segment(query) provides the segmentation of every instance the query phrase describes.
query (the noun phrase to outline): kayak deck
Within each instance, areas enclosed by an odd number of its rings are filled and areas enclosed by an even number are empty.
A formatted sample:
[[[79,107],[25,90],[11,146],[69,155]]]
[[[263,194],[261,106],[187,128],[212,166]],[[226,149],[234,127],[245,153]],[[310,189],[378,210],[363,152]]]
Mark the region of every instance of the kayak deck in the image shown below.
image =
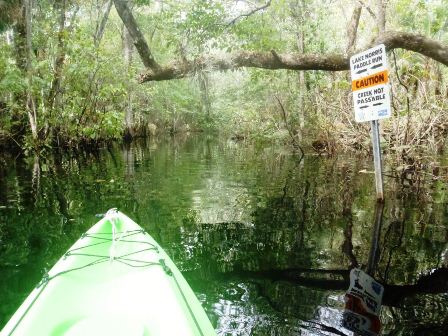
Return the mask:
[[[66,253],[46,275],[14,315],[2,331],[1,335],[130,335],[216,335],[213,328],[195,295],[175,265],[153,238],[134,222],[118,211],[109,211],[106,216],[83,235]]]

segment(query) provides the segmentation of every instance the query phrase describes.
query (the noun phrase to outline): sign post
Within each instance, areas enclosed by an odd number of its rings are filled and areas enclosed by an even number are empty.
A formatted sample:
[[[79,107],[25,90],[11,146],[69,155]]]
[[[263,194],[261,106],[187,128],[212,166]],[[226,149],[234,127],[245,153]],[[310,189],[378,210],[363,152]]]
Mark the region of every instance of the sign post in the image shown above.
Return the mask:
[[[377,196],[377,201],[384,201],[383,184],[382,167],[381,150],[380,146],[379,125],[379,120],[371,120],[371,127],[372,139],[374,162],[375,176],[375,180]]]
[[[350,65],[352,81],[352,87],[355,116],[356,122],[362,122],[371,121],[372,138],[376,184],[377,200],[382,202],[384,200],[381,156],[379,130],[379,120],[387,118],[391,115],[390,101],[389,72],[387,64],[386,52],[384,44],[380,44],[363,52],[353,55],[350,59]]]

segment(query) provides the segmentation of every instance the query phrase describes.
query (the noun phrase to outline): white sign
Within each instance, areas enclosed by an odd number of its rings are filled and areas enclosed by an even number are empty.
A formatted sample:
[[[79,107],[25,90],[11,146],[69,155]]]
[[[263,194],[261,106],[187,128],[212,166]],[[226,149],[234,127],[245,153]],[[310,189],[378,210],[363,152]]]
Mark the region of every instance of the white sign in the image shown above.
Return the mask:
[[[373,278],[360,269],[352,269],[350,273],[350,286],[345,296],[345,307],[342,324],[346,328],[360,335],[371,336],[376,336],[380,334],[381,326],[381,322],[379,318],[384,287]]]
[[[347,294],[352,296],[357,297],[362,301],[364,307],[367,312],[374,315],[379,316],[381,307],[382,298],[384,290],[384,287],[373,278],[369,275],[360,269],[355,268],[350,271],[350,286]]]
[[[362,122],[387,118],[391,115],[390,101],[389,72],[387,64],[386,52],[384,44],[380,44],[361,53],[354,55],[350,58],[350,64],[352,83],[353,98],[355,113],[355,121]]]

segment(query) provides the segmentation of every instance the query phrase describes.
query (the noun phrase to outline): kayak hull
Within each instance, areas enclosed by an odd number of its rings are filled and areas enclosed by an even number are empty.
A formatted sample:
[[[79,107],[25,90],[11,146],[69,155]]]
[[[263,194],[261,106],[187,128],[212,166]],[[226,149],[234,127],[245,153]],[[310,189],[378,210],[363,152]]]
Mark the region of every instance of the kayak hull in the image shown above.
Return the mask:
[[[36,287],[6,325],[0,335],[84,335],[210,335],[215,335],[214,329],[195,295],[175,265],[155,240],[138,225],[125,215],[117,211],[109,211],[106,216],[82,236],[55,265]]]

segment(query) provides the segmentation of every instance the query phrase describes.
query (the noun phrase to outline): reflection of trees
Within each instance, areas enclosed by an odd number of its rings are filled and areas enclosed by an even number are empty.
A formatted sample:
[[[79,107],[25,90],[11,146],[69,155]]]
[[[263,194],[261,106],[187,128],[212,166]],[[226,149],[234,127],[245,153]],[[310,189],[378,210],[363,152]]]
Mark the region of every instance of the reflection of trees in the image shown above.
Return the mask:
[[[357,174],[359,167],[332,162],[332,169],[310,159],[300,167],[292,167],[277,179],[284,181],[280,188],[269,189],[260,205],[254,209],[252,225],[241,223],[223,223],[205,224],[201,225],[200,250],[194,259],[197,265],[208,265],[201,269],[201,277],[213,278],[217,271],[221,273],[218,282],[237,279],[242,283],[253,282],[258,283],[257,290],[275,310],[282,306],[282,312],[301,311],[293,302],[297,300],[314,302],[314,308],[324,301],[325,294],[319,299],[313,300],[310,295],[316,291],[338,290],[345,291],[348,287],[349,269],[361,262],[367,263],[371,243],[373,214],[370,186]],[[380,232],[381,250],[372,260],[377,259],[379,263],[377,271],[386,288],[384,303],[390,306],[396,319],[388,326],[406,322],[404,304],[411,304],[420,295],[431,295],[428,300],[439,293],[446,293],[448,280],[443,267],[423,277],[421,272],[436,268],[442,260],[442,253],[446,248],[446,239],[440,240],[439,236],[446,237],[446,231],[441,235],[436,231],[427,230],[434,223],[442,223],[443,212],[433,213],[425,219],[427,203],[421,203],[422,198],[393,184],[401,198],[389,200],[386,206],[383,226]],[[308,288],[302,292],[292,292],[288,295],[275,295],[280,292],[271,288],[284,287],[286,283],[297,289]],[[260,176],[259,182],[267,184],[264,177]],[[418,312],[425,307],[413,307]],[[440,330],[436,323],[434,330]]]
[[[92,215],[116,206],[143,225],[157,239],[200,292],[205,293],[203,300],[213,314],[223,311],[218,323],[229,323],[230,331],[245,325],[259,334],[268,333],[273,323],[285,334],[312,319],[317,325],[304,327],[325,329],[315,317],[316,312],[327,307],[329,295],[348,289],[348,270],[355,265],[366,263],[369,255],[373,214],[371,206],[373,187],[371,176],[357,173],[364,167],[362,160],[310,157],[298,162],[273,150],[257,150],[253,147],[244,148],[210,140],[193,139],[175,139],[175,143],[144,143],[92,153],[86,152],[41,159],[36,166],[32,161],[0,166],[0,210],[0,263],[3,278],[0,282],[0,291],[5,294],[7,284],[27,276],[31,279],[23,294],[33,286],[42,268],[50,265],[96,220]],[[388,197],[381,234],[381,250],[377,274],[386,287],[385,304],[395,307],[389,311],[397,318],[390,325],[415,318],[430,321],[423,315],[429,304],[443,305],[447,300],[436,293],[446,293],[447,275],[442,263],[447,256],[447,231],[444,204],[432,203],[430,195],[441,199],[439,181],[419,183],[420,195],[391,180],[387,185],[386,192],[399,198]],[[201,223],[204,207],[210,212],[216,208],[223,213],[224,222]],[[434,318],[434,329],[443,319],[442,314]],[[192,195],[202,198],[195,204]],[[335,312],[341,307],[334,303]],[[284,317],[292,318],[287,324]]]
[[[266,188],[269,194],[263,194],[263,199],[252,212],[253,220],[251,224],[239,223],[221,223],[205,224],[201,226],[202,244],[205,251],[200,252],[208,257],[207,263],[213,262],[220,270],[243,270],[280,269],[291,267],[333,267],[338,266],[345,255],[337,249],[347,240],[347,236],[342,234],[348,224],[339,218],[342,211],[344,219],[351,216],[352,190],[353,186],[346,182],[339,184],[339,175],[348,173],[320,166],[320,161],[313,158],[304,163],[303,167],[294,164],[281,170],[274,189]],[[259,183],[269,184],[270,180],[258,172]],[[321,183],[324,178],[327,184]],[[332,160],[331,165],[336,165]],[[248,171],[248,175],[254,172]]]
[[[244,282],[257,282],[260,286],[265,286],[267,289],[260,291],[269,298],[268,302],[276,309],[280,308],[283,313],[298,317],[304,320],[312,318],[312,308],[325,302],[324,292],[320,292],[322,296],[318,299],[312,296],[322,290],[336,290],[345,291],[349,285],[349,270],[328,270],[290,269],[288,270],[274,270],[254,272],[233,272],[223,275],[234,281],[237,279]],[[395,331],[402,329],[405,334],[409,334],[409,328],[417,328],[421,333],[414,333],[418,335],[428,334],[433,335],[445,335],[448,325],[448,307],[446,295],[448,288],[448,268],[436,269],[432,274],[421,277],[415,285],[385,285],[385,291],[382,303],[387,306],[399,307],[399,309],[390,308],[393,319],[386,314],[383,318],[387,328],[388,324],[394,326]],[[277,286],[289,289],[288,295],[277,295],[269,289]],[[422,296],[429,293],[442,295]],[[308,315],[300,315],[308,310]],[[290,287],[284,284],[289,283]]]
[[[441,266],[441,255],[447,248],[448,241],[446,235],[448,231],[445,225],[445,218],[444,211],[435,211],[436,204],[428,201],[426,193],[422,197],[398,184],[396,194],[400,196],[387,202],[387,217],[382,233],[382,246],[378,274],[382,282],[394,282],[400,284],[415,283],[420,275]]]

